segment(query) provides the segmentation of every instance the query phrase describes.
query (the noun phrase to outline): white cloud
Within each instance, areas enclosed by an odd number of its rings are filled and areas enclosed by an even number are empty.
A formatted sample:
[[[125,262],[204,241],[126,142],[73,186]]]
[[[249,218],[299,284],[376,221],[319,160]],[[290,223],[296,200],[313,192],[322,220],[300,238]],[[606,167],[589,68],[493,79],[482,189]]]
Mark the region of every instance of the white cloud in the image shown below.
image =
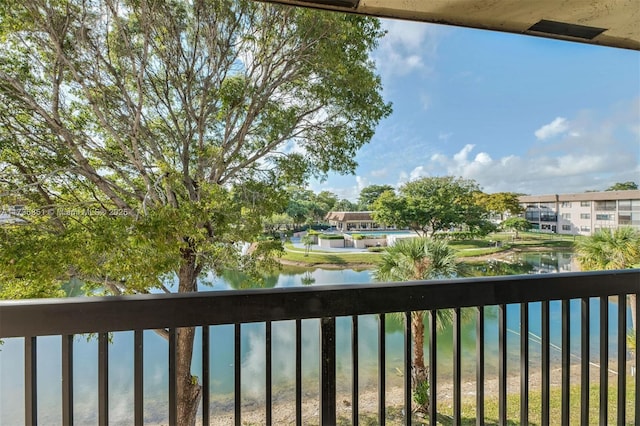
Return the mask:
[[[416,164],[408,161],[398,173],[400,184],[422,176],[457,176],[474,180],[487,192],[507,191],[534,194],[555,194],[602,190],[616,182],[637,181],[640,177],[640,127],[637,120],[640,115],[640,104],[626,102],[614,107],[608,116],[598,117],[594,111],[581,111],[570,119],[558,118],[540,129],[540,138],[556,137],[543,145],[534,146],[522,155],[493,156],[488,152],[477,150],[475,145],[470,143],[462,146],[455,152],[447,154],[440,152],[433,153]]]
[[[550,123],[543,126],[534,132],[535,136],[540,140],[545,140],[550,138],[561,134],[565,132],[569,129],[569,126],[566,119],[562,117],[557,117]]]
[[[384,168],[383,169],[373,170],[370,173],[371,176],[376,178],[380,178],[387,177],[389,172],[388,169]]]
[[[415,180],[422,177],[428,176],[428,174],[423,166],[419,166],[415,168],[414,168],[409,175],[409,179],[411,180]]]
[[[429,95],[425,93],[421,93],[419,97],[420,103],[424,111],[428,110],[431,106],[431,99]]]
[[[438,43],[438,28],[424,23],[395,20],[383,20],[383,27],[387,32],[380,42],[379,46],[374,55],[378,68],[384,77],[404,76],[415,71],[427,72],[431,69],[427,64],[429,58],[436,54]]]
[[[453,133],[451,132],[440,132],[438,136],[438,139],[444,141],[448,141],[453,135]]]
[[[362,191],[362,189],[370,185],[370,183],[368,179],[364,177],[360,176],[356,176],[356,187],[358,194]]]

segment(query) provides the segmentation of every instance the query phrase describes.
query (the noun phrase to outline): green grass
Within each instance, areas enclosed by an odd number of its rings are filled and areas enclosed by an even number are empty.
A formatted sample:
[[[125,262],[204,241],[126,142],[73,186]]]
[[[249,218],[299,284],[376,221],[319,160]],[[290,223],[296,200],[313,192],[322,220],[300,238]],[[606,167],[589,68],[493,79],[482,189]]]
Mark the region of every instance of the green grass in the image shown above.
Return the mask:
[[[321,264],[331,264],[339,266],[348,266],[354,264],[376,265],[380,258],[381,254],[377,253],[364,252],[364,253],[332,253],[312,251],[307,255],[305,255],[304,251],[286,251],[281,258],[284,260],[299,263],[303,263],[311,266]]]
[[[513,240],[513,233],[494,233],[482,239],[449,241],[449,245],[456,250],[458,258],[465,258],[489,255],[515,248],[529,249],[533,248],[564,249],[572,249],[575,237],[562,235],[525,232],[520,234],[518,240]],[[363,267],[374,267],[379,262],[381,253],[369,252],[353,252],[347,250],[343,253],[318,249],[313,249],[306,256],[304,249],[296,248],[290,243],[285,243],[286,251],[282,257],[283,260],[309,266],[324,264],[330,264],[339,267],[348,267],[356,264]],[[501,247],[494,247],[496,241],[501,242]]]
[[[456,252],[456,256],[460,258],[483,256],[491,254],[497,253],[508,250],[511,247],[507,246],[503,246],[501,247],[494,247],[478,249],[468,249]]]
[[[569,425],[575,425],[581,424],[580,413],[580,385],[570,386]],[[529,395],[529,425],[541,425],[541,391],[532,391]],[[520,399],[519,394],[509,394],[507,398],[507,425],[520,425]],[[559,387],[553,387],[550,392],[550,424],[561,424],[561,391]],[[476,425],[476,414],[475,397],[463,399],[461,410],[461,425]],[[599,418],[599,385],[592,385],[589,394],[589,425],[597,425]],[[486,426],[499,425],[498,402],[497,397],[485,398],[485,422]],[[617,386],[609,386],[608,399],[608,419],[607,424],[617,424]],[[628,376],[627,383],[626,408],[626,425],[633,425],[633,400],[635,395],[632,378]],[[452,416],[453,410],[451,404],[438,404],[437,425],[455,425]],[[400,406],[387,407],[385,419],[387,425],[398,426],[404,424],[404,417]],[[360,424],[373,426],[379,424],[376,413],[360,413]],[[428,425],[428,420],[413,416],[412,425]],[[351,419],[341,415],[338,420],[337,425],[351,425]]]
[[[453,240],[448,242],[449,246],[457,250],[475,249],[486,248],[490,247],[491,243],[485,239],[478,239],[474,240]]]

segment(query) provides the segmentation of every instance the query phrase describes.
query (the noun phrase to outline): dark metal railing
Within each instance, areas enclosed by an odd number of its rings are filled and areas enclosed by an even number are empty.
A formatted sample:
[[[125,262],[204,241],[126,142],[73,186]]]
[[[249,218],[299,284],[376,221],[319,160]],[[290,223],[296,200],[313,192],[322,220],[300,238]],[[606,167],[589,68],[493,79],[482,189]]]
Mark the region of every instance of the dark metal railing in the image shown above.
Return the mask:
[[[476,414],[478,426],[485,423],[485,306],[498,306],[498,422],[507,425],[507,305],[520,304],[520,423],[528,424],[530,407],[529,390],[529,303],[541,301],[541,424],[550,424],[551,365],[550,350],[550,301],[561,300],[561,323],[552,325],[561,328],[561,423],[570,424],[570,341],[571,337],[570,300],[581,299],[580,384],[580,419],[583,424],[589,423],[590,298],[599,298],[600,343],[600,386],[599,424],[607,424],[609,345],[608,321],[609,297],[618,297],[617,326],[617,424],[640,419],[640,394],[635,392],[633,413],[626,413],[627,363],[627,295],[640,294],[640,270],[502,277],[423,282],[328,286],[263,290],[250,290],[180,294],[11,301],[0,302],[0,338],[24,337],[24,360],[25,424],[37,424],[38,404],[37,374],[38,336],[62,335],[62,424],[73,425],[73,335],[98,333],[98,424],[109,424],[109,332],[134,331],[134,420],[136,425],[143,425],[143,330],[168,330],[169,380],[168,422],[173,425],[177,421],[176,398],[176,333],[180,327],[202,327],[202,393],[204,401],[209,401],[211,389],[209,381],[210,355],[209,326],[233,324],[235,328],[234,352],[235,424],[241,424],[241,324],[265,322],[266,362],[265,386],[266,424],[272,424],[272,322],[295,319],[295,411],[297,424],[302,424],[302,319],[320,319],[319,418],[322,425],[336,425],[336,317],[351,317],[352,423],[359,424],[358,315],[378,314],[378,422],[384,425],[387,411],[385,365],[386,361],[385,314],[400,312],[404,315],[403,383],[404,413],[411,413],[411,311],[427,311],[429,320],[427,357],[430,385],[430,423],[435,425],[438,418],[437,323],[436,310],[453,308],[453,424],[460,424],[462,407],[461,386],[461,308],[476,308]],[[209,424],[215,416],[206,402],[202,408],[202,424]],[[408,425],[413,421],[410,415],[405,415],[403,422]],[[637,373],[634,379],[635,390],[640,386]],[[638,354],[635,350],[634,363],[638,365]],[[640,304],[636,297],[635,308]]]

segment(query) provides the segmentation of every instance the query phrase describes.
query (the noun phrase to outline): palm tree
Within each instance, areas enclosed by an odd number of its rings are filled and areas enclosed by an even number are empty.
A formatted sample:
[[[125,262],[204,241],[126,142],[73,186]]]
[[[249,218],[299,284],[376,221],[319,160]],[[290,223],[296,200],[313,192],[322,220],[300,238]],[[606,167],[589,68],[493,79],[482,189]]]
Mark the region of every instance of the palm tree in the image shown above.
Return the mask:
[[[305,248],[305,257],[308,256],[312,245],[313,245],[314,240],[312,236],[308,233],[305,234],[305,235],[301,237],[301,241]]]
[[[635,268],[640,267],[640,232],[637,231],[630,227],[621,227],[612,231],[611,229],[603,229],[598,231],[592,236],[578,241],[576,245],[576,250],[578,255],[577,259],[583,270],[605,270]],[[636,322],[637,314],[635,310],[635,295],[630,295],[633,330],[636,330]]]
[[[436,240],[421,237],[417,238],[399,240],[395,245],[389,247],[383,255],[381,261],[374,272],[374,278],[378,281],[405,281],[447,278],[455,276],[458,270],[455,253],[444,241]],[[428,371],[424,362],[424,341],[425,337],[424,322],[425,311],[411,312],[411,329],[413,341],[412,374],[412,389],[416,411],[425,412],[429,410],[427,393],[429,384],[428,379]],[[439,310],[438,315],[438,323],[441,327],[451,322],[451,311]]]

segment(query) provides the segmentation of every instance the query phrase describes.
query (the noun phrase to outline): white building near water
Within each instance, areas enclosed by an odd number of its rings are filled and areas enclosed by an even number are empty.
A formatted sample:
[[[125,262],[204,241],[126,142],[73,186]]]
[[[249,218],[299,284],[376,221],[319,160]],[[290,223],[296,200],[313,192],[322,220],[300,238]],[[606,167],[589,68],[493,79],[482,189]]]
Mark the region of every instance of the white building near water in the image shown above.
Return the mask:
[[[640,230],[640,190],[589,192],[573,194],[560,194],[529,196],[522,196],[518,198],[525,211],[524,216],[537,230],[562,234],[583,235],[591,235],[601,229],[613,229],[623,226],[630,226]]]

